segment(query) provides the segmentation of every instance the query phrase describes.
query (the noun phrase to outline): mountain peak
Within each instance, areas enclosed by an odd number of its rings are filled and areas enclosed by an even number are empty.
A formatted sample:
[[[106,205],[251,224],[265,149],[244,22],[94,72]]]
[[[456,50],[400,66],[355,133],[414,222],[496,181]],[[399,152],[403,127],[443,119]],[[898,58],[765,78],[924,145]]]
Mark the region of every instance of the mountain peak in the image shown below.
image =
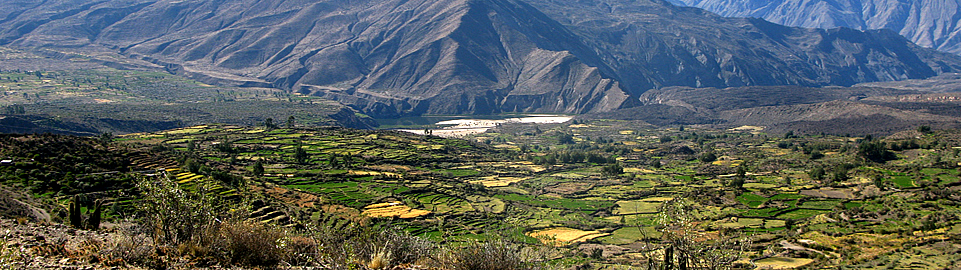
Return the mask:
[[[608,111],[637,104],[640,93],[665,86],[714,87],[765,85],[850,85],[865,82],[923,78],[961,69],[960,57],[935,53],[916,46],[896,35],[877,31],[819,30],[785,27],[761,20],[724,18],[698,9],[676,7],[663,0],[586,0],[576,1],[532,0],[410,0],[364,1],[330,0],[154,1],[150,0],[94,1],[64,0],[24,7],[0,2],[0,7],[13,9],[0,24],[0,43],[23,47],[44,47],[71,50],[110,50],[167,67],[171,72],[199,74],[198,78],[249,78],[303,94],[335,99],[376,117],[427,114],[485,114],[507,112],[583,113]]]

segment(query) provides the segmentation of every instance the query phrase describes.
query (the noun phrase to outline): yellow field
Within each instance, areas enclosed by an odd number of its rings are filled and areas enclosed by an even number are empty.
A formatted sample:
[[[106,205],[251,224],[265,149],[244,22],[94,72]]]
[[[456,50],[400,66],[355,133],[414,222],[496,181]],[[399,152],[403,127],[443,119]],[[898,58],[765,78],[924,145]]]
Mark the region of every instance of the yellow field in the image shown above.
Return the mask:
[[[371,217],[389,217],[410,218],[414,218],[432,213],[426,210],[413,209],[399,202],[389,202],[387,203],[379,203],[366,206],[361,214]]]
[[[755,262],[757,269],[792,269],[804,266],[809,264],[813,262],[813,259],[803,258],[796,258],[774,257],[763,259]]]
[[[655,173],[655,171],[649,169],[639,168],[625,168],[622,170],[626,173],[643,173],[647,174],[651,173]]]
[[[575,229],[561,227],[533,232],[529,234],[532,237],[539,238],[545,243],[552,243],[556,245],[561,245],[571,243],[584,242],[596,238],[610,235],[610,233],[602,233],[598,231],[586,231]]]
[[[650,197],[640,200],[643,202],[665,202],[670,201],[675,199],[672,197]]]
[[[348,170],[348,175],[365,176],[369,176],[382,175],[394,177],[400,177],[401,175],[396,173],[386,172],[368,171]]]
[[[531,162],[527,161],[522,161],[520,162],[480,162],[476,164],[478,168],[479,167],[507,168],[528,170],[532,172],[538,172],[545,171],[546,167],[539,165],[535,165]],[[463,166],[452,168],[455,169],[468,169],[476,167],[474,166]]]
[[[476,180],[470,181],[470,183],[477,184],[481,184],[487,187],[505,187],[511,185],[509,184],[520,182],[529,179],[528,177],[506,177],[490,176],[482,177],[481,180]]]
[[[724,166],[736,167],[740,166],[745,162],[742,160],[732,160],[728,159],[725,157],[721,157],[720,160],[719,160],[712,162],[713,165]]]

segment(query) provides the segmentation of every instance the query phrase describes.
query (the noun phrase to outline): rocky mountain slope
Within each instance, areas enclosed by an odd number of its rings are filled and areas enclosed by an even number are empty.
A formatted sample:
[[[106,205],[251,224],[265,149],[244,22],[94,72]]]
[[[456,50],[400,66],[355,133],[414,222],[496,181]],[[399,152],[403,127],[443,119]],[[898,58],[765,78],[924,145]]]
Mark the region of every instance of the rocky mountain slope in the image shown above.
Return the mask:
[[[888,135],[900,131],[913,129],[919,126],[927,126],[945,129],[961,128],[961,93],[941,93],[923,92],[908,88],[899,89],[871,87],[832,87],[812,88],[792,86],[768,87],[695,88],[681,87],[670,87],[646,92],[641,97],[642,105],[610,112],[585,115],[583,118],[641,120],[656,125],[711,125],[724,128],[743,126],[762,126],[767,133],[798,132],[808,134],[826,133],[839,135],[856,134]]]
[[[107,51],[165,66],[169,71],[216,83],[244,81],[238,85],[272,86],[337,100],[378,118],[404,115],[521,112],[587,113],[608,111],[638,105],[636,97],[648,90],[667,86],[718,87],[764,85],[851,85],[863,82],[921,79],[961,69],[961,58],[924,49],[890,31],[818,30],[786,27],[755,19],[724,18],[698,9],[676,7],[662,0],[586,0],[580,1],[526,0],[362,1],[330,0],[158,1],[154,0],[94,1],[62,0],[41,2],[17,1],[0,3],[0,44],[29,48],[40,47],[84,53]]]
[[[958,22],[961,11],[961,1],[955,0],[775,0],[668,0],[675,4],[702,8],[729,17],[750,17],[761,18],[775,23],[793,26],[827,29],[841,27],[864,30],[869,29],[889,29],[897,32],[919,45],[961,55],[961,26]]]

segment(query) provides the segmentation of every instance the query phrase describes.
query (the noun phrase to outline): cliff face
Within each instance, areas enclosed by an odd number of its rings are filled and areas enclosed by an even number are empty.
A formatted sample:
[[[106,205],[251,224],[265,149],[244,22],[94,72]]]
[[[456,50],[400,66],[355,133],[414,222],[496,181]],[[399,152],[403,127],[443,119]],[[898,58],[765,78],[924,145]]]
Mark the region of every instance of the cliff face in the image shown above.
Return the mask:
[[[18,0],[0,3],[0,44],[22,47],[40,47],[84,51],[106,50],[167,66],[170,71],[221,84],[227,78],[242,85],[270,85],[337,100],[376,117],[423,114],[483,114],[509,112],[591,113],[633,106],[645,90],[667,86],[714,87],[762,85],[849,85],[865,82],[923,78],[961,69],[961,58],[919,48],[891,31],[817,30],[786,27],[759,20],[725,18],[696,9],[676,7],[662,0],[591,0],[569,1],[533,0],[381,0],[203,0],[181,1],[155,0],[55,0],[40,2]]]
[[[958,23],[958,19],[961,14],[961,0],[669,0],[676,4],[701,8],[728,17],[754,17],[785,25],[814,28],[831,28],[844,27],[861,30],[876,29],[891,29],[921,46],[961,55],[961,27]]]

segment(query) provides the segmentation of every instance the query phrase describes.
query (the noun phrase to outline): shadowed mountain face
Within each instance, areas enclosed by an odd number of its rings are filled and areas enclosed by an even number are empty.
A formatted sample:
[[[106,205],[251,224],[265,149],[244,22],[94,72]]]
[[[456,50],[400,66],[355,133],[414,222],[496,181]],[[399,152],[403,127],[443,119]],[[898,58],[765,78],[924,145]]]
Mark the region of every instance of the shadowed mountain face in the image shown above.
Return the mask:
[[[845,27],[855,29],[889,29],[897,32],[919,45],[961,55],[961,26],[957,23],[961,12],[961,0],[669,0],[677,4],[702,8],[728,17],[750,17],[761,18],[775,23],[793,26],[816,28],[830,28]]]
[[[766,85],[851,85],[864,82],[918,79],[961,70],[960,57],[922,49],[890,31],[818,30],[785,27],[755,19],[728,19],[693,8],[679,8],[661,0],[591,0],[569,1],[533,0],[398,0],[376,1],[338,0],[201,0],[183,1],[117,0],[107,1],[53,0],[44,2],[17,0],[0,2],[0,43],[21,47],[41,47],[82,52],[107,50],[167,66],[172,72],[192,74],[215,81],[239,77],[307,94],[335,99],[377,117],[407,115],[518,112],[586,113],[609,111],[638,104],[638,96],[649,89],[670,86],[711,87]]]

